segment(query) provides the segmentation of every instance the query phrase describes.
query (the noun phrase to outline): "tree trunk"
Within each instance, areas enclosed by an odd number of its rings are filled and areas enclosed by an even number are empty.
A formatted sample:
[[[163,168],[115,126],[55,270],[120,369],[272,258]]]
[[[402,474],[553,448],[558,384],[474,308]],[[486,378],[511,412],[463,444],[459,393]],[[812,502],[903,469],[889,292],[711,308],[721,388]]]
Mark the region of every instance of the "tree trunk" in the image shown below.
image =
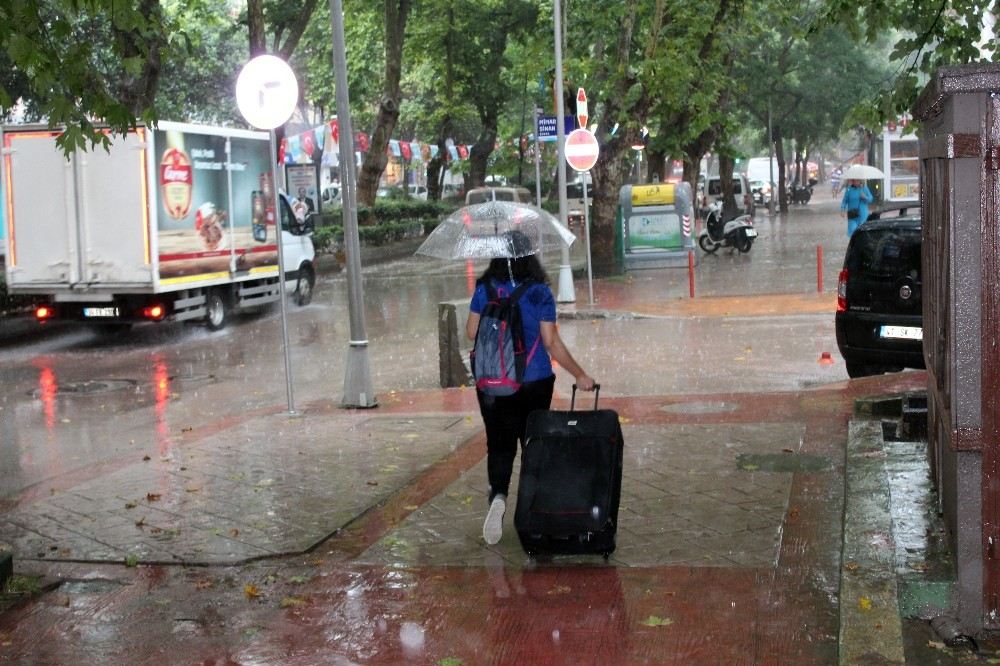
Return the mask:
[[[720,153],[719,158],[719,175],[723,201],[722,216],[723,221],[727,221],[736,217],[739,211],[735,197],[733,180],[733,176],[735,165],[734,158],[727,153]]]
[[[248,29],[249,49],[251,58],[266,53],[266,32],[264,20],[263,5],[263,0],[247,0],[248,16]]]
[[[778,181],[779,205],[781,213],[788,213],[788,207],[787,201],[786,164],[783,145],[782,129],[780,125],[774,125],[772,129],[772,136],[774,143],[775,156],[778,166]]]
[[[406,24],[411,0],[384,0],[385,16],[385,57],[383,90],[371,138],[370,148],[364,157],[357,185],[357,203],[373,206],[379,182],[388,160],[386,151],[392,134],[398,121],[401,95],[400,83],[402,68],[403,46]]]
[[[601,144],[600,157],[591,172],[592,180],[592,189],[588,194],[592,196],[591,237],[592,267],[595,276],[607,276],[621,274],[623,267],[619,265],[615,250],[615,226],[620,189],[626,180],[628,167],[625,156],[630,147],[632,138],[639,138],[636,130],[633,137],[629,138],[620,134]]]
[[[447,137],[451,135],[453,128],[452,120],[450,115],[446,115],[442,120],[438,133],[437,141],[438,151],[436,156],[429,160],[427,170],[428,199],[437,201],[441,200],[444,173],[447,167],[448,155],[446,144]]]
[[[647,148],[645,152],[648,159],[647,164],[647,175],[646,182],[651,183],[662,183],[665,179],[665,165],[667,157],[665,151],[658,151]]]

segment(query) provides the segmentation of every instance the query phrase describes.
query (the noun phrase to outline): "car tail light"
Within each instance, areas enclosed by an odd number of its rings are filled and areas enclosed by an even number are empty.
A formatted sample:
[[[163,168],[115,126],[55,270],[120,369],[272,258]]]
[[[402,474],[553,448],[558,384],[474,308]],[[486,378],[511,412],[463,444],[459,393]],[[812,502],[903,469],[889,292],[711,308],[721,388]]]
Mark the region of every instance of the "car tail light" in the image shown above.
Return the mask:
[[[847,301],[847,290],[848,270],[846,269],[842,269],[839,274],[837,293],[837,312],[843,312],[847,311],[848,304]]]
[[[158,304],[148,306],[143,309],[143,317],[155,321],[159,321],[163,319],[166,313],[165,306]]]
[[[42,322],[52,319],[55,315],[55,309],[48,305],[38,305],[35,310],[35,316],[37,321]]]

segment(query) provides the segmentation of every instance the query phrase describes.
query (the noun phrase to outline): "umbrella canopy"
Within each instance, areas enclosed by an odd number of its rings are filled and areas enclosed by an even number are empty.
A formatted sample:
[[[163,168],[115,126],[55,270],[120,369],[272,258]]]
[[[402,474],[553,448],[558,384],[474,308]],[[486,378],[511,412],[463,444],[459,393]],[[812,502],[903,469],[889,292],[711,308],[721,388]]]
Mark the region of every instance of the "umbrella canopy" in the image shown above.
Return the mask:
[[[879,169],[870,165],[853,164],[840,176],[845,180],[858,180],[879,179],[884,177],[884,173]]]
[[[568,246],[575,240],[575,236],[559,223],[556,218],[544,210],[527,204],[502,201],[489,201],[484,203],[462,207],[448,216],[427,238],[417,250],[417,254],[448,260],[490,258],[514,258],[534,254],[546,249],[560,248],[564,244]]]

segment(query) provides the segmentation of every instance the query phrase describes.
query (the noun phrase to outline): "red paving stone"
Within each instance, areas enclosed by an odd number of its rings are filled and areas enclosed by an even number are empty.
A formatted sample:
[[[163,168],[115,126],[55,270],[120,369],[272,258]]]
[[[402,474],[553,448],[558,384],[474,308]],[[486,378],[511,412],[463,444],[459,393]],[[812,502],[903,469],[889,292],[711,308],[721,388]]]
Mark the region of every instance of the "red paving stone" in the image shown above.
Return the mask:
[[[920,388],[924,373],[905,373],[801,393],[696,395],[609,399],[608,404],[638,424],[802,421],[807,425],[802,452],[825,455],[836,462],[831,473],[794,473],[777,561],[772,569],[723,566],[622,567],[561,565],[557,560],[522,569],[508,567],[484,548],[482,558],[463,567],[361,566],[349,561],[395,528],[414,507],[430,500],[485,454],[482,436],[471,439],[380,506],[376,506],[310,554],[256,563],[240,568],[142,567],[30,564],[23,569],[70,581],[0,616],[0,662],[51,664],[318,664],[323,663],[420,664],[833,664],[837,655],[839,564],[843,496],[842,453],[853,396]],[[471,390],[395,394],[386,411],[469,410]],[[673,409],[707,404],[722,411]]]

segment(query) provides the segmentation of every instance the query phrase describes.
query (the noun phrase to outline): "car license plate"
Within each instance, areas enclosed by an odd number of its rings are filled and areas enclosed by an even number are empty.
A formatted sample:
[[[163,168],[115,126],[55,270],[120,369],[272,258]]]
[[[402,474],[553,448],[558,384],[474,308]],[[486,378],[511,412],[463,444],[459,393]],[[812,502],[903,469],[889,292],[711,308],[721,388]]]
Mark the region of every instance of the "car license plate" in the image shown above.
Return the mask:
[[[758,235],[756,230],[752,228],[746,228],[745,231],[746,236],[752,238],[757,236]]]
[[[85,307],[83,310],[84,317],[89,318],[110,318],[119,316],[119,309],[116,307]]]
[[[880,338],[914,340],[922,340],[922,328],[918,327],[898,326],[884,325],[880,327]]]

